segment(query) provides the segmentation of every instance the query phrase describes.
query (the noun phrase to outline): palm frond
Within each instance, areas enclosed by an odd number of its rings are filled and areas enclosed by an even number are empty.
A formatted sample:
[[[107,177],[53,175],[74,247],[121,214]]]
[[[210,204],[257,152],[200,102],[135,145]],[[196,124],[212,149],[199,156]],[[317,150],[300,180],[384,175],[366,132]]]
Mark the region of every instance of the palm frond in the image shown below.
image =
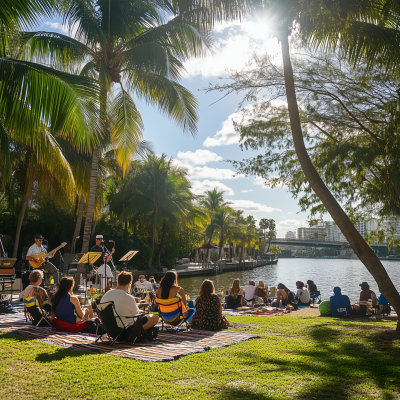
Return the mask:
[[[67,70],[71,71],[84,61],[86,57],[93,55],[91,49],[79,41],[68,36],[53,32],[47,32],[40,31],[36,32],[23,32],[21,35],[21,39],[25,46],[27,59],[43,63],[57,69]]]
[[[144,126],[139,112],[133,100],[125,90],[121,86],[121,89],[117,95],[113,100],[110,108],[111,132],[111,139],[117,158],[118,163],[122,166],[124,175],[126,170],[127,166],[130,161],[130,156],[136,152]]]
[[[98,109],[99,89],[95,81],[88,78],[72,75],[30,62],[1,58],[0,63],[0,113],[4,119],[4,126],[10,130],[20,126],[20,121],[24,111],[30,113],[32,125],[24,127],[26,131],[38,129],[40,124],[51,126],[53,131],[65,135],[73,134],[79,146],[87,146],[91,139],[86,125],[89,115],[96,115]]]
[[[5,184],[8,183],[11,176],[11,171],[10,148],[10,143],[8,134],[5,128],[0,122],[0,162],[3,190]]]
[[[134,71],[127,71],[125,75],[127,84],[132,92],[135,92],[139,98],[143,98],[149,103],[156,104],[162,113],[166,114],[178,123],[184,131],[188,131],[195,135],[197,129],[197,122],[198,118],[196,110],[198,104],[196,98],[188,90],[178,83],[163,76],[153,74],[149,72],[145,73]]]

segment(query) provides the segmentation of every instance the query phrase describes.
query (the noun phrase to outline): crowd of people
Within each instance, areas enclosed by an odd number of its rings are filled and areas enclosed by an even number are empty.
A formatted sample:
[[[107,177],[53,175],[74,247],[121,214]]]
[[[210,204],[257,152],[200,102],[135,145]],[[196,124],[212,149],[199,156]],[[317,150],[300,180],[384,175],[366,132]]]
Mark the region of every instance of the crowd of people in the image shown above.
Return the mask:
[[[227,292],[227,296],[220,298],[216,293],[214,284],[212,280],[206,279],[201,284],[197,298],[193,301],[188,302],[185,291],[178,283],[178,277],[176,271],[167,271],[158,285],[153,277],[146,279],[145,275],[140,275],[138,281],[133,284],[133,277],[130,272],[122,271],[117,277],[117,285],[102,296],[100,304],[113,302],[117,325],[121,328],[128,328],[135,324],[139,324],[145,337],[157,337],[158,329],[156,325],[163,316],[161,308],[157,308],[158,303],[177,306],[172,310],[180,310],[179,318],[189,324],[194,329],[212,331],[218,331],[232,326],[223,314],[223,309],[235,309],[248,305],[268,305],[272,307],[285,307],[297,309],[299,305],[310,305],[313,296],[319,295],[318,288],[312,280],[308,280],[306,284],[301,281],[296,281],[296,289],[292,291],[282,283],[269,289],[263,281],[256,283],[250,280],[246,287],[241,287],[240,280],[235,279]],[[41,309],[50,310],[54,327],[73,332],[81,331],[92,333],[95,327],[97,333],[100,325],[94,323],[95,318],[94,311],[91,305],[81,305],[79,298],[73,293],[74,281],[73,277],[65,277],[60,280],[58,290],[49,303],[44,303],[49,294],[41,287],[43,272],[39,270],[33,270],[30,275],[30,285],[24,290],[24,302],[36,325],[43,315]],[[371,302],[375,308],[384,307],[381,311],[386,312],[390,309],[382,295],[378,298],[370,288],[367,282],[362,282],[361,287],[360,299],[359,304],[351,305],[348,296],[342,294],[339,286],[333,289],[334,294],[330,299],[331,316],[338,317],[362,312],[366,302]],[[151,292],[155,307],[155,311],[145,314],[137,307],[138,296]]]

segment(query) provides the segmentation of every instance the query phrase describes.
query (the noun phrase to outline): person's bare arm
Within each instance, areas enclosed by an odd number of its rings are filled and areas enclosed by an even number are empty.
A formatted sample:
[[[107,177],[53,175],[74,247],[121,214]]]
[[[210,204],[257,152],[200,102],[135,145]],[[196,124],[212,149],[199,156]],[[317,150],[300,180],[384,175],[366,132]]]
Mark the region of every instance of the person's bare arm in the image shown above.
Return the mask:
[[[80,303],[77,297],[73,296],[71,296],[70,299],[71,302],[74,306],[77,314],[79,318],[83,319],[85,317],[86,311],[87,310],[83,311],[80,305]]]
[[[278,291],[277,296],[277,301],[278,307],[280,305],[281,295],[280,291]]]
[[[180,288],[178,292],[180,295],[185,306],[185,308],[187,304],[186,303],[186,298],[185,293],[183,289],[184,288]]]
[[[220,299],[219,313],[221,316],[222,314],[222,304]]]
[[[112,255],[115,251],[114,247],[111,251],[111,253],[107,256],[106,261],[109,262],[111,260],[112,256]]]

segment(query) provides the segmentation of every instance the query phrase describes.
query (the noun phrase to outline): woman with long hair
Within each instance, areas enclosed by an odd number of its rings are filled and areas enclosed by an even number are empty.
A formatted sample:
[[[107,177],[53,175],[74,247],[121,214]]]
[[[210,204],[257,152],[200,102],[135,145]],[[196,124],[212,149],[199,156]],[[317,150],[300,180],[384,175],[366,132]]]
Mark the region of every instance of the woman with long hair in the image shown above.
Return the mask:
[[[231,287],[228,291],[228,295],[226,299],[227,308],[230,309],[235,309],[244,305],[244,297],[242,288],[240,286],[240,281],[239,279],[235,279]]]
[[[60,280],[59,288],[52,301],[52,316],[57,318],[59,320],[73,324],[75,324],[94,317],[92,308],[90,305],[86,306],[82,309],[78,298],[73,293],[74,279],[69,277],[65,277]]]
[[[254,296],[256,296],[264,299],[267,298],[268,294],[268,287],[266,286],[265,285],[263,281],[259,281],[259,282],[254,292]]]
[[[284,285],[285,284],[279,283],[277,287],[277,297],[275,301],[270,305],[274,307],[282,305],[281,306],[285,307],[289,304],[292,305],[294,309],[297,309],[297,305],[295,299],[294,293],[290,291],[291,290]]]
[[[178,277],[176,271],[168,271],[161,280],[158,288],[156,292],[156,298],[163,299],[169,299],[177,297],[181,299],[183,304],[187,307],[186,299],[186,295],[183,288],[178,285]],[[192,308],[188,310],[189,313],[187,318],[190,322],[190,320],[194,313],[196,309]]]
[[[199,295],[196,300],[196,312],[193,317],[191,323],[191,327],[194,329],[210,331],[217,331],[228,328],[230,324],[222,313],[222,307],[220,299],[215,293],[215,288],[212,280],[205,279],[200,288]]]

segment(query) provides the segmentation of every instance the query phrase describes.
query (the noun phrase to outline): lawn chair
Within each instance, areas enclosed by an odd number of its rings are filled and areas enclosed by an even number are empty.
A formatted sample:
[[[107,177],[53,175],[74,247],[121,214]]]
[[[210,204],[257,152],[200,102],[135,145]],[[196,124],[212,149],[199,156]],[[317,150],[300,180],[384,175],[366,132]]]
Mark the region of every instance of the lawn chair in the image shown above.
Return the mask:
[[[51,321],[49,316],[47,312],[41,308],[39,302],[34,298],[28,300],[25,296],[23,299],[24,305],[24,313],[26,321],[30,320],[34,326],[38,327],[41,326],[47,326],[52,327]]]
[[[167,330],[165,324],[169,325],[174,328],[170,328],[173,332],[178,332],[181,325],[186,325],[186,331],[190,330],[189,329],[189,324],[187,320],[188,316],[188,311],[185,306],[181,298],[176,297],[169,299],[164,299],[156,298],[155,301],[156,302],[160,318],[162,319],[162,330]]]
[[[314,305],[316,300],[318,299],[317,305],[318,304],[320,304],[322,302],[321,295],[320,291],[315,291],[317,292],[310,292],[310,298],[312,301],[314,307]]]
[[[113,301],[108,302],[97,304],[97,313],[100,320],[107,335],[110,340],[109,344],[112,346],[120,337],[122,341],[128,341],[131,334],[132,325],[126,325],[116,311],[115,306]],[[96,344],[100,340],[104,342],[103,338],[104,334],[100,334],[95,341]],[[140,314],[132,317],[123,317],[126,318],[130,318],[135,319],[139,318]],[[118,319],[124,327],[122,328],[117,324]],[[137,337],[131,342],[132,343],[136,342]]]

